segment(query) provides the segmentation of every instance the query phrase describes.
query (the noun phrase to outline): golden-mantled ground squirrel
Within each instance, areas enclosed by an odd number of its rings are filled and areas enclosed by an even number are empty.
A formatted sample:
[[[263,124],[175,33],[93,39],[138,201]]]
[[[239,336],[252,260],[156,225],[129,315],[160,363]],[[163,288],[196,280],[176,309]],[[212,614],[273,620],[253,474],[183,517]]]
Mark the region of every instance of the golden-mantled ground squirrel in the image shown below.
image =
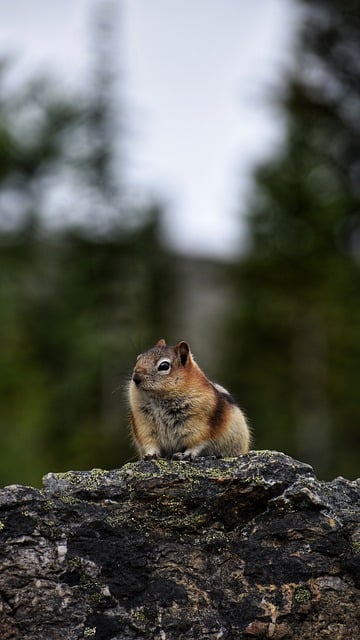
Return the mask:
[[[134,440],[141,457],[148,459],[160,457],[179,459],[190,459],[199,456],[214,455],[218,457],[236,456],[248,452],[250,440],[249,428],[242,412],[226,389],[208,380],[194,360],[187,342],[182,341],[173,346],[167,346],[162,338],[155,346],[137,357],[129,387],[129,395],[132,427]]]

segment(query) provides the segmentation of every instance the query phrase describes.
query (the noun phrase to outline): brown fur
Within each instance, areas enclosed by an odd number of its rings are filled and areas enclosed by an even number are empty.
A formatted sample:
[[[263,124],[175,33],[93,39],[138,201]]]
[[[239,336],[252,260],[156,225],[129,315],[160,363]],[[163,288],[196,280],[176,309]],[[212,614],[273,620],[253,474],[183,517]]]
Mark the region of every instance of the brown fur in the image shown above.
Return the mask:
[[[167,346],[162,338],[153,348],[138,356],[129,387],[129,395],[133,438],[141,457],[149,458],[156,457],[192,458],[201,455],[234,456],[249,451],[250,433],[244,415],[226,390],[209,381],[193,359],[188,343],[182,341],[173,346]]]

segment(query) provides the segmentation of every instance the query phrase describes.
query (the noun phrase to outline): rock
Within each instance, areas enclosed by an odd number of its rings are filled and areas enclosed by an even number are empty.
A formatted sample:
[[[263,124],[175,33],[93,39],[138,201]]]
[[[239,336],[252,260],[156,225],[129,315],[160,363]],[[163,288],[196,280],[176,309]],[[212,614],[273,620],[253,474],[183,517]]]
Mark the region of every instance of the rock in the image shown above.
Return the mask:
[[[191,462],[153,461],[128,464],[119,470],[47,474],[42,491],[22,486],[11,486],[0,491],[0,640],[157,639],[162,640],[268,638],[288,640],[341,639],[348,640],[360,638],[360,482],[338,478],[328,483],[317,481],[310,467],[278,452],[250,452],[238,458],[218,460],[206,458]]]

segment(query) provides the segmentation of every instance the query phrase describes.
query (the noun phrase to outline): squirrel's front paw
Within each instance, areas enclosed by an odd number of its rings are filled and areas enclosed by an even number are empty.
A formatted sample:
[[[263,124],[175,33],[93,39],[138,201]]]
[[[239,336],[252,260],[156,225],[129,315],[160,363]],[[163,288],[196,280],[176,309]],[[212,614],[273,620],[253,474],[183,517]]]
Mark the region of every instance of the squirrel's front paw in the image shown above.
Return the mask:
[[[177,452],[172,455],[172,459],[175,460],[189,460],[189,461],[193,460],[197,457],[196,453],[190,450],[187,450],[183,452]]]
[[[149,451],[143,455],[143,460],[147,461],[151,460],[155,460],[160,458],[160,453],[159,453],[156,451]]]

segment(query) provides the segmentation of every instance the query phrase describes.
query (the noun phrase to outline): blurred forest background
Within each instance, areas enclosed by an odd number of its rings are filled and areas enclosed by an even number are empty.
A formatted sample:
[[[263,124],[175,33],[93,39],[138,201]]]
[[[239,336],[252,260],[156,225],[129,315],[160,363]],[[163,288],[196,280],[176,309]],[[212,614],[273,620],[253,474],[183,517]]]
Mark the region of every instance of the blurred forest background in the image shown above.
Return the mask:
[[[48,79],[37,79],[15,92],[6,87],[7,64],[0,68],[0,424],[0,484],[21,483],[39,485],[44,472],[96,467],[115,468],[134,457],[127,426],[128,411],[124,390],[135,356],[164,335],[169,343],[187,337],[200,364],[210,376],[229,387],[247,413],[254,430],[254,449],[278,449],[312,464],[321,478],[359,476],[360,416],[360,6],[353,0],[315,0],[303,3],[307,13],[299,39],[296,66],[286,79],[284,95],[272,98],[281,102],[287,128],[286,139],[278,153],[257,169],[247,215],[248,233],[247,250],[230,263],[179,255],[167,246],[162,227],[163,206],[155,201],[135,210],[126,199],[126,187],[115,175],[111,73],[100,55],[91,99],[65,94]],[[55,185],[67,185],[69,206],[86,208],[88,225],[74,227],[63,210],[63,223],[52,229],[42,219]]]

